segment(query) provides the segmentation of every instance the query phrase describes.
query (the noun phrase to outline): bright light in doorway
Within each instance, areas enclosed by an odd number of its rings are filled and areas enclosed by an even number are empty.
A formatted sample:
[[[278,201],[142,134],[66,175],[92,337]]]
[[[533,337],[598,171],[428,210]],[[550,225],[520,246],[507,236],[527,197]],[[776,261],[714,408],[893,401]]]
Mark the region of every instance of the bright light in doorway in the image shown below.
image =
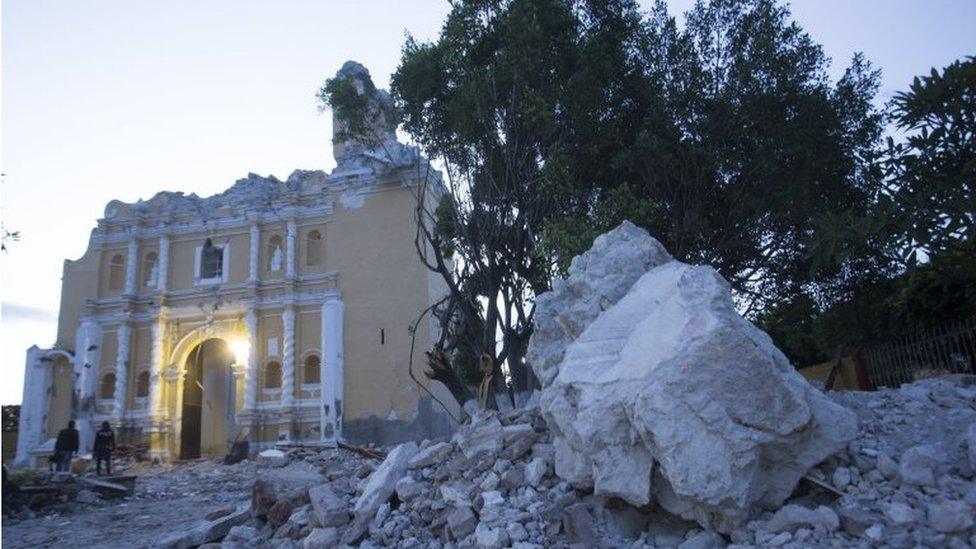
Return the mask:
[[[247,340],[243,339],[234,339],[229,343],[235,358],[235,363],[243,365],[247,362],[250,346]]]

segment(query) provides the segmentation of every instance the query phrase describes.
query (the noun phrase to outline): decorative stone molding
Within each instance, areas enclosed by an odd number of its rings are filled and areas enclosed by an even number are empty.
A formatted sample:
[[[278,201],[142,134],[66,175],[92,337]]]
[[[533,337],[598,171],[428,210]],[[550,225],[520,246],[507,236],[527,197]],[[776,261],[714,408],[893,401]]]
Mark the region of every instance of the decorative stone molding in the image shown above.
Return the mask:
[[[296,247],[297,229],[296,220],[290,217],[287,222],[286,239],[286,277],[293,280],[296,276]]]
[[[283,357],[282,380],[282,395],[281,402],[283,407],[287,409],[294,405],[295,378],[295,308],[293,304],[287,304],[282,312],[283,330]]]

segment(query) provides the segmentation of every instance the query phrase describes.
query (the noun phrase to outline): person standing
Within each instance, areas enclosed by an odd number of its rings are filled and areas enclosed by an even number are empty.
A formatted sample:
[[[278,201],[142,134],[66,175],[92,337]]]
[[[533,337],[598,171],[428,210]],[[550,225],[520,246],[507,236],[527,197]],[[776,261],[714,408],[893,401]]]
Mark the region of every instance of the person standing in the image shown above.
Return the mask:
[[[68,426],[60,431],[56,440],[55,449],[55,454],[57,465],[57,471],[69,471],[72,458],[75,452],[77,452],[79,447],[79,433],[75,426],[74,420],[68,422]]]
[[[96,474],[101,477],[101,468],[103,460],[106,466],[106,474],[111,476],[111,461],[112,453],[115,448],[115,436],[110,424],[108,421],[104,421],[100,430],[96,433],[94,444],[94,454],[96,461]]]

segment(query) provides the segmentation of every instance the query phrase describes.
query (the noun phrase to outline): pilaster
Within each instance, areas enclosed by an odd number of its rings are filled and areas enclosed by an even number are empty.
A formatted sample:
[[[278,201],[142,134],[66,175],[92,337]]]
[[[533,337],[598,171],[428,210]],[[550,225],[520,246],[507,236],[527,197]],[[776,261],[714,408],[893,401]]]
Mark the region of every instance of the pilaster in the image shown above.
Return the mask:
[[[128,369],[130,358],[130,349],[132,330],[131,326],[128,322],[124,322],[118,326],[118,342],[116,362],[116,380],[114,400],[113,419],[120,422],[124,414],[127,400],[127,387]]]
[[[164,234],[159,237],[159,245],[157,275],[157,290],[160,292],[166,292],[168,283],[169,257],[169,251],[170,243],[168,235]]]
[[[130,237],[128,244],[125,277],[125,284],[124,295],[133,296],[136,294],[136,279],[138,259],[138,240],[134,237]]]
[[[296,248],[297,226],[296,222],[294,218],[290,218],[287,222],[286,237],[286,278],[295,278],[296,274]]]

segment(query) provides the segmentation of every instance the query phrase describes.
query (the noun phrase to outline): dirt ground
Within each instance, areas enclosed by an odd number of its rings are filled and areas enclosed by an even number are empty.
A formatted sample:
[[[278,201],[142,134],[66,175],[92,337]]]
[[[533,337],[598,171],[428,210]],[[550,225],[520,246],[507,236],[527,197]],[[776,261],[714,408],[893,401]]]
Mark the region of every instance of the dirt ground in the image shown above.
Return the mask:
[[[134,496],[87,504],[72,502],[40,510],[34,518],[20,520],[4,517],[2,524],[2,548],[70,547],[150,547],[170,533],[194,526],[209,512],[249,501],[252,483],[265,466],[247,461],[228,467],[216,460],[202,460],[171,465],[154,465],[135,463],[125,469],[117,469],[116,474],[138,475]]]

